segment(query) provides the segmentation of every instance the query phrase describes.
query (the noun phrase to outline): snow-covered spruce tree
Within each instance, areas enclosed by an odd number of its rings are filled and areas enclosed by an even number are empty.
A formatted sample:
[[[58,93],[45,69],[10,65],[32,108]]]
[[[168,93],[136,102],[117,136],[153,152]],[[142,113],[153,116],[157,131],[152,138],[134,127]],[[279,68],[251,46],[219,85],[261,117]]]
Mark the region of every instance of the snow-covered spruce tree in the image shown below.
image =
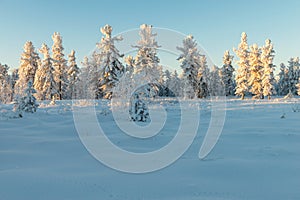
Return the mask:
[[[14,94],[15,96],[14,90],[15,92],[15,87],[16,83],[19,78],[18,71],[18,69],[13,69],[10,77],[10,83],[12,90],[12,101],[14,98]]]
[[[213,96],[223,96],[224,94],[224,89],[223,89],[221,80],[220,75],[220,69],[216,66],[214,65],[211,70],[209,77],[209,87],[210,95]]]
[[[80,68],[79,79],[79,80],[77,84],[77,98],[80,99],[84,99],[88,97],[88,83],[89,67],[88,69],[89,64],[89,60],[87,56],[86,55],[83,59],[83,61],[81,63],[82,67]],[[94,95],[93,98],[95,98]]]
[[[268,39],[265,41],[265,45],[262,47],[261,60],[263,68],[262,71],[262,79],[263,95],[268,97],[269,100],[273,94],[276,93],[275,88],[275,81],[274,72],[275,65],[273,64],[274,54],[275,52],[273,48],[273,44],[272,44],[270,39]]]
[[[162,68],[159,64],[160,61],[157,55],[157,50],[159,47],[155,38],[156,34],[152,33],[152,25],[142,24],[140,28],[139,36],[140,34],[140,39],[134,47],[137,48],[137,54],[134,60],[134,71],[132,77],[132,89],[134,89],[133,94],[134,99],[131,99],[131,105],[134,105],[134,102],[138,96],[138,101],[146,106],[146,99],[148,97],[153,97],[157,95],[159,91],[160,82],[162,75]],[[139,111],[130,109],[129,113],[133,119],[135,113]],[[145,106],[140,107],[145,109],[142,113],[148,113]],[[137,106],[132,108],[137,109]]]
[[[36,90],[35,96],[37,100],[44,100],[43,86],[44,84],[44,73],[42,64],[41,64],[36,71],[35,77],[33,85],[35,90]]]
[[[286,66],[285,67],[284,63],[281,63],[280,66],[280,71],[278,75],[279,79],[278,77],[277,88],[277,94],[281,96],[284,96],[288,94],[289,90],[289,85],[288,85],[289,83],[288,70]]]
[[[169,89],[172,94],[177,97],[181,96],[182,93],[181,88],[182,90],[181,85],[181,81],[176,70],[171,74],[169,85]]]
[[[40,62],[40,59],[38,55],[35,51],[35,49],[31,41],[29,41],[25,43],[24,47],[24,51],[21,56],[20,67],[19,65],[18,74],[19,78],[16,83],[15,86],[15,93],[19,95],[22,95],[24,91],[27,87],[29,81],[34,82],[35,74],[37,69]]]
[[[236,89],[235,93],[237,96],[241,96],[241,99],[245,99],[244,98],[247,93],[249,89],[248,88],[249,68],[249,52],[247,40],[247,35],[244,31],[241,36],[241,41],[237,49],[234,48],[233,50],[236,54],[239,59],[239,61],[237,61],[237,63],[239,67],[237,71],[236,78],[235,77],[236,83]]]
[[[114,94],[114,96],[120,98],[120,101],[122,98],[122,104],[123,102],[125,107],[126,105],[126,101],[131,98],[131,93],[133,89],[134,85],[133,81],[134,65],[135,59],[130,55],[124,58],[125,66],[125,72],[114,89],[114,91],[117,91],[117,94]]]
[[[68,89],[68,95],[69,99],[73,99],[73,98],[77,99],[77,92],[76,87],[79,80],[79,74],[80,72],[76,62],[75,52],[73,49],[69,55],[68,54],[69,59],[68,61],[69,65],[68,72],[67,70],[68,78],[68,86],[67,91]]]
[[[223,65],[220,71],[220,75],[221,81],[223,85],[225,91],[225,95],[228,96],[233,96],[234,94],[234,76],[233,78],[234,69],[232,65],[233,56],[231,55],[230,54],[229,50],[226,50],[223,57]]]
[[[197,76],[197,83],[196,94],[198,98],[205,98],[210,95],[210,89],[212,89],[213,88],[209,88],[210,84],[210,73],[208,68],[206,56],[204,55],[203,54],[200,58],[200,63]]]
[[[51,58],[50,59],[49,49],[46,44],[43,44],[39,52],[43,54],[44,56],[43,61],[42,59],[41,63],[38,68],[35,75],[35,79],[33,83],[34,88],[36,91],[35,98],[36,96],[37,100],[45,100],[45,94],[44,87],[46,75],[46,70],[48,67],[48,65],[52,65]]]
[[[67,95],[67,87],[68,83],[67,76],[67,62],[64,56],[63,50],[64,50],[62,43],[62,38],[60,34],[61,33],[55,32],[52,36],[53,43],[52,50],[53,65],[54,71],[54,79],[57,86],[56,85],[57,90],[57,94],[56,95],[59,100],[65,99]]]
[[[8,72],[9,68],[6,64],[2,65],[0,62],[0,104],[3,103],[5,104],[6,103],[10,102],[12,99],[12,89],[11,85],[9,81],[9,77]]]
[[[299,57],[294,57],[296,58],[291,58],[289,62],[288,71],[288,80],[289,78],[288,85],[289,91],[292,95],[296,95],[297,93],[297,86],[300,76],[299,66],[300,67],[299,61]]]
[[[40,53],[43,54],[43,59],[39,68],[36,74],[35,82],[34,83],[34,87],[37,91],[38,96],[36,97],[39,99],[38,95],[39,96],[41,96],[40,100],[52,100],[52,99],[57,93],[57,87],[56,83],[54,79],[54,75],[53,60],[50,55],[48,46],[46,44],[42,44],[42,46],[39,50]]]
[[[82,71],[82,74],[80,75],[80,79],[82,83],[82,86],[84,86],[86,91],[82,91],[87,94],[85,96],[92,99],[98,99],[103,98],[103,92],[102,94],[99,84],[100,84],[99,80],[100,74],[99,56],[95,50],[90,58],[86,57],[85,57],[83,62],[82,63],[83,67],[81,71]]]
[[[173,95],[171,89],[170,91],[171,79],[171,74],[169,70],[165,70],[164,75],[164,86],[163,90],[164,88],[163,96],[170,97],[170,96],[174,96],[174,93]]]
[[[158,66],[158,71],[156,72],[160,75],[159,76],[158,82],[156,86],[158,89],[158,96],[166,96],[166,88],[167,90],[165,83],[165,74],[163,70],[161,65]]]
[[[117,41],[120,41],[124,38],[120,37],[112,37],[112,27],[109,25],[105,25],[105,26],[101,28],[101,32],[104,36],[103,38],[102,36],[100,43],[97,44],[100,53],[98,54],[100,62],[100,72],[99,87],[103,94],[103,97],[107,99],[111,99],[112,95],[112,91],[118,82],[120,78],[124,73],[124,67],[120,61],[118,60],[124,56],[120,54],[118,49],[116,48],[114,43]]]
[[[135,86],[142,86],[138,91],[141,100],[144,97],[153,97],[158,94],[159,88],[159,81],[162,76],[162,68],[159,64],[160,61],[157,55],[157,50],[159,47],[155,38],[157,36],[152,31],[152,25],[142,24],[140,28],[139,36],[140,34],[140,39],[134,47],[137,48],[137,54],[135,58],[135,64],[133,76],[133,79]]]
[[[15,106],[14,107],[14,111],[20,116],[18,117],[22,117],[22,113],[25,112],[32,113],[36,112],[38,105],[36,102],[36,98],[32,95],[36,93],[36,92],[33,87],[33,84],[29,80],[27,89],[25,89],[24,96],[18,97],[16,100]]]
[[[181,53],[177,60],[181,63],[181,67],[183,71],[182,77],[183,97],[191,99],[197,96],[198,82],[198,71],[200,67],[200,62],[201,56],[197,48],[197,44],[192,35],[188,35],[183,41],[183,46],[181,47],[177,47],[177,48]]]
[[[257,44],[252,44],[254,45],[250,46],[249,63],[250,69],[249,67],[250,75],[248,81],[248,85],[252,94],[254,99],[263,99],[263,95],[262,76],[262,69],[261,54],[261,50],[258,46]]]

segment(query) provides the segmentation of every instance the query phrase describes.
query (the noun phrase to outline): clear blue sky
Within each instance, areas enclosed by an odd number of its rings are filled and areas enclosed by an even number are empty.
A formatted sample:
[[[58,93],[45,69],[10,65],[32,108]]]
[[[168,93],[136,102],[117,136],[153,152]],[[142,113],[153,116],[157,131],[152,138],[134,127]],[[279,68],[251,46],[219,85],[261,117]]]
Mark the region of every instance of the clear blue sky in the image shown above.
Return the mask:
[[[300,56],[300,1],[284,0],[246,0],[193,0],[159,1],[126,0],[120,1],[108,0],[104,1],[94,0],[0,0],[0,62],[14,68],[18,66],[24,43],[29,40],[39,49],[43,42],[52,47],[51,35],[56,31],[60,32],[63,37],[63,43],[66,55],[73,49],[77,51],[78,62],[93,49],[101,37],[99,29],[102,25],[109,24],[113,26],[115,34],[138,27],[144,23],[151,24],[156,27],[170,28],[186,34],[192,34],[195,38],[207,51],[215,63],[220,66],[222,62],[222,57],[224,51],[238,45],[241,32],[245,31],[248,35],[249,44],[256,43],[262,45],[266,38],[270,38],[274,44],[276,52],[275,64],[279,65],[282,61],[286,63],[289,57]]]

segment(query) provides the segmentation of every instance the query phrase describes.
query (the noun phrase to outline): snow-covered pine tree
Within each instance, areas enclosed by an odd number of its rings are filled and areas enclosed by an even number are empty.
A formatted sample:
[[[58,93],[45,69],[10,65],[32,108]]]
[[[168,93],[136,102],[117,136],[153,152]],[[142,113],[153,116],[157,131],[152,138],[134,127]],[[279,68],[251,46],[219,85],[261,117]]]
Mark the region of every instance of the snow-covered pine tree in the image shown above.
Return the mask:
[[[213,88],[209,88],[210,84],[210,77],[209,79],[210,74],[207,63],[207,60],[205,55],[202,55],[200,58],[200,60],[197,77],[197,83],[196,94],[198,98],[205,98],[210,95],[210,89],[212,89]]]
[[[280,66],[280,71],[278,75],[279,78],[277,84],[277,94],[281,96],[284,96],[288,94],[289,92],[289,83],[288,70],[286,66],[285,67],[284,63],[281,63]]]
[[[250,46],[249,63],[250,69],[249,67],[250,75],[248,81],[248,85],[250,89],[250,92],[254,95],[253,98],[256,99],[263,99],[263,95],[262,78],[262,71],[261,52],[261,48],[259,48],[257,44],[252,44],[254,45]]]
[[[35,96],[37,100],[45,100],[45,89],[44,87],[46,79],[46,75],[47,71],[46,70],[50,67],[47,65],[52,65],[52,63],[49,52],[49,49],[46,44],[42,44],[42,46],[40,50],[38,51],[44,55],[43,61],[42,59],[41,63],[38,68],[35,75],[35,79],[33,83],[34,88],[36,91],[36,92]]]
[[[14,95],[15,87],[16,83],[19,78],[18,71],[18,69],[13,69],[10,77],[10,83],[12,90],[12,99],[14,99]]]
[[[159,64],[157,73],[159,74],[159,78],[157,83],[156,86],[158,89],[158,93],[157,91],[158,96],[165,96],[167,95],[166,92],[167,89],[165,83],[165,74],[163,70],[161,64],[160,66]]]
[[[67,94],[67,87],[68,83],[67,76],[67,62],[64,56],[63,50],[64,50],[62,43],[62,38],[60,34],[61,33],[55,32],[52,36],[53,43],[52,50],[53,65],[54,71],[54,79],[56,83],[57,93],[56,95],[59,100],[66,98]]]
[[[241,41],[239,45],[238,44],[238,49],[233,49],[239,59],[239,61],[237,61],[237,63],[239,67],[237,71],[236,78],[236,89],[235,93],[237,96],[241,96],[241,99],[245,99],[244,98],[247,93],[249,89],[248,88],[249,68],[249,52],[247,40],[247,35],[244,31],[241,35]]]
[[[3,103],[5,104],[6,103],[10,102],[12,99],[12,89],[11,85],[9,81],[9,77],[8,72],[9,68],[8,65],[4,64],[3,66],[0,62],[0,104]]]
[[[80,69],[79,77],[79,81],[78,81],[76,89],[77,89],[77,98],[80,99],[84,99],[88,97],[88,85],[89,68],[88,69],[89,64],[89,60],[87,56],[86,55],[83,59],[83,61],[81,63],[82,67]],[[92,97],[95,98],[95,96]]]
[[[124,73],[125,70],[123,64],[118,60],[124,56],[119,53],[119,51],[114,44],[116,41],[120,41],[124,39],[121,37],[112,37],[112,28],[110,25],[106,25],[100,29],[102,34],[105,36],[101,38],[100,44],[99,42],[97,45],[100,53],[98,55],[100,59],[100,73],[99,86],[103,94],[103,97],[107,99],[111,99],[112,95],[112,91],[118,82],[120,78]]]
[[[132,80],[134,71],[134,62],[135,62],[134,58],[130,55],[124,58],[125,64],[125,72],[114,89],[114,91],[117,91],[117,95],[115,92],[114,96],[124,100],[122,103],[126,103],[124,102],[128,100],[126,99],[130,99],[132,94],[131,93],[134,88],[134,84]]]
[[[272,94],[276,93],[275,88],[275,81],[274,72],[273,72],[275,67],[273,63],[274,55],[275,52],[273,48],[273,44],[272,44],[270,39],[265,40],[265,44],[262,48],[261,58],[261,62],[263,67],[262,72],[262,79],[263,95],[268,97],[268,99],[270,99]]]
[[[152,97],[158,94],[159,89],[158,85],[162,74],[162,68],[159,64],[160,61],[157,55],[157,50],[160,46],[157,43],[155,38],[157,34],[152,33],[152,25],[142,24],[140,28],[139,36],[140,34],[140,39],[134,47],[137,48],[137,54],[135,58],[135,64],[133,76],[133,80],[136,86],[141,86],[138,92],[141,99],[145,96]]]
[[[300,67],[299,61],[299,57],[294,57],[296,58],[292,58],[287,62],[289,63],[288,70],[288,79],[289,77],[288,85],[289,91],[292,95],[296,95],[297,93],[297,86],[300,76],[299,66]]]
[[[146,106],[146,97],[153,97],[157,95],[159,91],[159,87],[162,74],[162,68],[159,64],[160,61],[157,55],[157,50],[159,47],[155,38],[157,36],[152,31],[152,25],[142,24],[139,31],[140,39],[134,47],[137,48],[137,54],[134,60],[134,71],[132,75],[132,81],[131,90],[129,90],[133,92],[133,96],[130,103],[131,105],[135,105],[136,98],[138,97],[138,101],[141,105],[145,105],[144,108],[144,113],[148,112],[147,111]],[[134,112],[130,109],[129,113],[134,120]]]
[[[76,62],[75,52],[73,49],[69,55],[68,54],[69,59],[68,61],[69,65],[68,72],[67,71],[68,77],[68,93],[69,99],[73,99],[73,98],[77,99],[77,92],[76,87],[79,80],[79,74],[80,72]]]
[[[222,84],[220,76],[220,69],[216,66],[214,65],[211,69],[210,75],[209,78],[209,87],[210,95],[213,96],[223,96],[225,92],[223,86],[222,88]]]
[[[18,112],[19,117],[22,117],[23,110],[25,112],[33,113],[36,112],[38,105],[36,102],[36,98],[32,95],[36,93],[36,92],[31,81],[28,82],[28,87],[26,88],[24,92],[24,96],[19,97],[16,99],[16,103],[14,107],[14,110],[17,114]]]
[[[234,94],[234,76],[233,78],[234,69],[232,65],[233,56],[231,55],[230,54],[229,50],[226,50],[223,57],[223,65],[220,71],[220,75],[221,81],[223,85],[225,91],[225,95],[228,96],[233,96]]]
[[[170,97],[170,96],[174,96],[174,93],[173,95],[171,89],[170,91],[171,78],[171,74],[169,70],[165,70],[164,75],[164,89],[163,96]]]
[[[44,84],[45,79],[44,74],[43,64],[41,64],[36,71],[35,77],[33,85],[35,90],[36,90],[35,96],[37,100],[44,100],[43,86]]]
[[[34,86],[37,91],[38,89],[37,93],[41,92],[42,96],[42,100],[52,100],[55,95],[57,95],[57,85],[54,79],[54,75],[53,60],[50,55],[48,46],[46,44],[42,44],[42,46],[39,50],[40,53],[43,54],[43,59],[40,66],[39,71],[37,74],[36,80],[38,80],[38,82],[36,81],[34,82]]]
[[[177,60],[181,63],[181,67],[183,71],[182,78],[183,96],[184,98],[188,98],[190,99],[196,97],[197,93],[198,85],[198,71],[200,67],[200,62],[201,56],[197,48],[197,44],[192,35],[188,35],[183,41],[183,46],[181,47],[177,47],[177,48],[181,53]]]
[[[88,89],[88,97],[94,99],[98,99],[103,98],[104,95],[103,92],[100,87],[100,83],[99,79],[101,72],[100,66],[101,60],[100,56],[99,55],[95,50],[90,58],[88,58],[86,57],[83,64],[86,67],[87,73],[86,86],[87,91]]]
[[[172,94],[177,97],[181,96],[182,93],[181,88],[182,90],[181,85],[181,81],[176,70],[172,73],[171,74],[169,86],[169,89]]]
[[[31,41],[29,41],[25,43],[24,47],[24,51],[21,56],[20,67],[19,65],[18,74],[19,78],[16,83],[15,86],[15,93],[21,95],[22,95],[24,91],[27,87],[29,81],[34,82],[35,74],[40,62],[40,59],[38,55],[35,51],[35,49]]]

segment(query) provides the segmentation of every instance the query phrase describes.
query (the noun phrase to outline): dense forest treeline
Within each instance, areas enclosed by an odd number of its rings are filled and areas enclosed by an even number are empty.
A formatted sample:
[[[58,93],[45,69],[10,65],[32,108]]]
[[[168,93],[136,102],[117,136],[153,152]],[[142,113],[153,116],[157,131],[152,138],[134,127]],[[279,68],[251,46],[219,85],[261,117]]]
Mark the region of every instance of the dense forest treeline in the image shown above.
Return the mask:
[[[67,61],[64,51],[61,34],[55,32],[52,36],[53,43],[51,49],[45,43],[37,51],[31,41],[25,43],[20,60],[20,66],[9,74],[9,66],[0,63],[0,103],[8,103],[13,101],[18,97],[23,97],[30,82],[35,91],[34,95],[37,100],[94,98],[98,99],[103,98],[111,99],[114,89],[124,90],[128,86],[145,82],[153,82],[142,89],[152,96],[179,96],[187,98],[203,98],[222,95],[231,96],[240,96],[243,100],[244,96],[251,96],[256,99],[270,98],[274,95],[286,96],[300,94],[300,66],[298,57],[289,59],[288,65],[280,64],[279,74],[274,74],[276,67],[273,62],[275,54],[271,40],[267,39],[261,48],[257,44],[249,45],[247,41],[247,33],[242,33],[240,42],[237,47],[232,49],[236,57],[237,71],[233,66],[233,56],[228,49],[223,54],[223,66],[208,66],[205,55],[198,50],[196,41],[191,34],[183,39],[182,46],[176,48],[181,52],[177,60],[181,65],[182,73],[180,74],[176,71],[163,70],[157,51],[159,47],[155,38],[156,34],[152,30],[152,26],[144,24],[140,26],[141,39],[133,46],[137,51],[136,56],[125,56],[116,48],[115,43],[122,40],[122,37],[112,37],[112,27],[108,25],[101,28],[102,37],[96,49],[90,57],[85,57],[82,63],[83,67],[79,68],[76,62],[75,50],[70,51]],[[125,79],[120,83],[121,78]]]

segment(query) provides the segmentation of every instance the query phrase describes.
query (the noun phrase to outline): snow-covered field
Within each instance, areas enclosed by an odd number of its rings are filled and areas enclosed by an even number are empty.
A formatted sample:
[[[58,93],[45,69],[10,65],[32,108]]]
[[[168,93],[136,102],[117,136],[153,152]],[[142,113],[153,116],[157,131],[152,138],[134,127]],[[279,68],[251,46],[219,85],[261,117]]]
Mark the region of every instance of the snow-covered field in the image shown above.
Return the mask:
[[[177,199],[200,200],[253,200],[285,200],[300,199],[300,128],[299,124],[300,116],[300,99],[279,99],[259,101],[247,100],[243,101],[232,99],[227,101],[226,120],[222,134],[217,144],[211,153],[203,160],[199,160],[198,153],[210,121],[211,114],[209,101],[200,101],[200,124],[197,136],[192,145],[182,157],[170,166],[155,172],[143,174],[132,174],[120,172],[107,167],[92,157],[82,144],[77,133],[74,123],[71,102],[66,101],[58,102],[56,106],[48,106],[45,101],[35,114],[28,114],[19,119],[7,119],[12,105],[0,105],[0,200],[18,200],[22,199],[39,200],[77,200],[109,199],[116,200],[137,200],[160,199],[173,200]],[[107,106],[107,102],[99,102],[96,107],[96,113],[100,124],[107,132],[110,139],[119,146],[130,151],[143,152],[152,151],[165,145],[174,135],[178,126],[180,115],[178,103],[165,100],[162,104],[167,107],[169,120],[160,134],[147,140],[134,139],[121,133],[113,121],[113,116]],[[81,107],[88,106],[83,103]]]

